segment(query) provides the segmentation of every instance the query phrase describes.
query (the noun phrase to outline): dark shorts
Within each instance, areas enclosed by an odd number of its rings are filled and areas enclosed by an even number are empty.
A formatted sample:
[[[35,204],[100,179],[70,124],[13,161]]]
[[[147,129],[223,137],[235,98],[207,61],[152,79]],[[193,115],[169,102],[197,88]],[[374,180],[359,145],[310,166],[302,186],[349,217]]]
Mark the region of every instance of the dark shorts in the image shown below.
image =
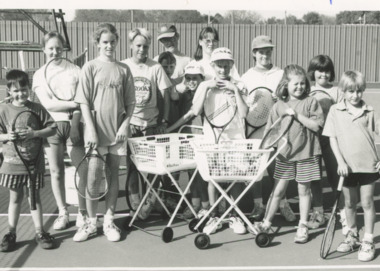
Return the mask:
[[[377,181],[380,177],[379,173],[349,173],[349,175],[345,178],[344,185],[346,187],[355,187],[359,185],[366,185],[371,184]]]
[[[70,137],[70,131],[71,127],[70,122],[66,121],[58,121],[57,124],[57,130],[56,134],[47,138],[47,142],[50,144],[54,144],[58,145],[59,144],[63,144],[69,146],[84,146],[83,127],[83,123],[79,123],[79,128],[80,138],[78,142],[73,143]]]

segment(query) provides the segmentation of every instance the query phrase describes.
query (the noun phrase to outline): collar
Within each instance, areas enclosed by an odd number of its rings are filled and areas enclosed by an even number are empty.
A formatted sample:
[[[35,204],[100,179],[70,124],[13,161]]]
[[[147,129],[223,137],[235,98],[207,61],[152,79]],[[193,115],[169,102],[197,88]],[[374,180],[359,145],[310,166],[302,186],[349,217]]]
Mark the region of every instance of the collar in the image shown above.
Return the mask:
[[[336,108],[339,110],[343,111],[345,110],[349,111],[347,109],[346,100],[344,99],[343,98],[341,102],[340,100],[340,102],[336,104]],[[362,112],[367,111],[374,111],[374,108],[372,106],[368,105],[363,101],[365,100],[362,100],[362,105],[361,109],[364,111]]]

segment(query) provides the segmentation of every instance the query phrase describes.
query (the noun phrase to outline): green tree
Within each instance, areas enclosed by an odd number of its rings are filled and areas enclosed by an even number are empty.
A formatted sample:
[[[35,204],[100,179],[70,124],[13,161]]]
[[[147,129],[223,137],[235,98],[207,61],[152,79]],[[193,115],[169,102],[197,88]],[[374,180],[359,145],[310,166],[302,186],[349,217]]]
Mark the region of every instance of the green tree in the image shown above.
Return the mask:
[[[286,18],[285,23],[286,21],[286,24],[290,25],[294,25],[303,24],[303,20],[297,18],[296,16],[292,15],[287,15]]]
[[[322,21],[322,24],[325,25],[335,25],[336,23],[336,16],[330,16],[321,14],[320,16]]]
[[[341,11],[343,12],[339,12],[336,16],[336,23],[339,24],[357,24],[361,21],[359,19],[363,14],[365,12],[361,11]]]
[[[52,15],[51,10],[43,9],[24,9],[23,11],[27,12],[29,16],[30,16],[36,21],[47,21],[51,20],[53,16]],[[19,20],[23,21],[24,20],[28,20],[28,18],[18,10],[16,9],[0,9],[0,19],[5,20]]]
[[[267,19],[266,23],[269,24],[284,24],[284,19],[279,19],[275,17],[271,17]]]
[[[380,24],[380,11],[369,11],[371,12],[366,12],[365,15],[365,23],[368,24]]]
[[[320,14],[316,12],[308,12],[302,17],[305,24],[311,25],[322,24],[322,20]]]
[[[224,19],[224,23],[244,24],[257,24],[263,21],[263,17],[258,13],[254,11],[244,10],[233,10],[226,13]]]

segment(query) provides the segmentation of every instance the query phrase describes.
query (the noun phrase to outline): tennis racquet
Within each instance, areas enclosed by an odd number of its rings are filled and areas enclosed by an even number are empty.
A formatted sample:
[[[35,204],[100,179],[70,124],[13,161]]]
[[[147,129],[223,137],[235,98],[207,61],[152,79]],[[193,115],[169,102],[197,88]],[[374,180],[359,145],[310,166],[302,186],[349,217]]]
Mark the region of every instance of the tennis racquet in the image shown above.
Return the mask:
[[[339,209],[338,207],[344,181],[344,177],[340,177],[337,189],[335,201],[327,226],[325,230],[320,249],[320,257],[324,259],[326,258],[328,254],[332,244],[336,227],[336,222],[338,218],[338,213]]]
[[[36,210],[36,182],[37,174],[35,169],[38,165],[40,161],[43,144],[43,139],[39,137],[25,139],[25,135],[24,132],[29,129],[36,130],[41,130],[42,126],[40,118],[37,114],[31,111],[24,111],[17,114],[12,124],[12,131],[15,131],[17,134],[17,139],[13,141],[14,147],[16,152],[20,158],[22,162],[26,168],[28,173],[30,183],[29,188],[30,199],[31,205],[31,210]]]
[[[229,91],[225,89],[214,88],[210,88],[206,93],[206,97],[204,103],[204,115],[207,121],[210,125],[214,134],[215,143],[218,143],[221,136],[226,127],[231,123],[237,112],[237,108],[235,96]],[[218,135],[215,130],[220,130]],[[221,105],[219,101],[223,101]]]
[[[310,96],[312,96],[316,98],[321,106],[324,114],[326,117],[328,113],[330,108],[334,103],[335,105],[335,101],[333,98],[329,93],[323,90],[315,89],[317,90],[313,90],[310,92]]]
[[[277,143],[289,130],[294,120],[294,115],[284,114],[274,122],[264,135],[259,148],[262,149],[268,149],[274,147]]]
[[[9,96],[0,101],[0,104],[4,103],[8,103],[13,99],[11,98],[13,97]]]
[[[50,60],[46,65],[44,71],[44,77],[48,88],[53,96],[57,99],[61,101],[73,101],[74,97],[75,96],[79,78],[79,67],[72,63],[69,59],[61,57],[57,57]],[[73,112],[71,109],[68,113],[70,119],[72,118]]]
[[[275,102],[273,98],[273,92],[269,88],[263,87],[257,87],[249,92],[247,103],[249,110],[246,119],[246,138],[250,138],[255,131],[262,127],[266,125],[271,109]],[[253,129],[252,131],[248,132],[250,130],[249,127]]]
[[[75,171],[74,180],[76,190],[79,195],[84,198],[88,200],[98,200],[102,198],[107,194],[109,187],[109,179],[110,170],[103,156],[99,154],[97,150],[90,148],[82,159]],[[87,179],[84,180],[79,177],[79,172],[87,172]]]

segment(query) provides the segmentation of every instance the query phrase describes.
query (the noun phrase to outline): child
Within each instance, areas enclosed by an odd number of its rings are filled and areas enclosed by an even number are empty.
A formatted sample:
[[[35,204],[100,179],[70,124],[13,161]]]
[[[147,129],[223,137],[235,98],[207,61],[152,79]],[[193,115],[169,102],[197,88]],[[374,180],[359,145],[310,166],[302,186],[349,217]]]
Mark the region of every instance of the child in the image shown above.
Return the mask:
[[[257,36],[252,41],[252,54],[254,61],[254,67],[250,68],[241,78],[249,92],[258,87],[266,87],[275,92],[276,89],[283,75],[283,70],[273,65],[272,59],[273,49],[275,46],[269,36]],[[263,195],[265,200],[268,198],[274,184],[273,176],[274,172],[274,162],[268,168],[268,174],[271,189],[262,190],[262,180],[256,182],[253,187],[254,208],[250,216],[260,221],[263,217],[265,212],[265,207],[263,203]],[[280,203],[280,213],[282,214],[286,221],[291,222],[295,221],[296,217],[284,195],[284,197]],[[266,126],[263,127],[258,129],[251,135],[250,139],[261,139]],[[250,129],[247,130],[248,134],[251,133]],[[274,94],[274,99],[277,99]]]
[[[311,94],[316,90],[322,90],[327,92],[333,100],[325,101],[326,97],[315,92],[314,96],[319,102],[322,108],[325,120],[332,104],[338,102],[341,98],[341,94],[337,87],[334,87],[332,83],[335,79],[334,65],[330,57],[326,55],[317,55],[309,62],[308,73],[310,80],[315,82],[315,85],[311,87]],[[337,172],[337,163],[334,155],[331,149],[328,137],[320,135],[320,141],[322,152],[322,156],[326,170],[327,180],[335,193],[338,184],[339,178]],[[311,186],[313,211],[310,218],[308,225],[309,228],[315,229],[323,225],[326,221],[323,208],[323,198],[321,182],[312,182]],[[342,199],[339,207],[341,211],[340,213],[342,225],[342,231],[345,236],[348,229],[345,221],[344,202]]]
[[[216,48],[211,55],[211,64],[215,73],[215,78],[210,80],[205,81],[200,84],[194,96],[193,101],[192,112],[197,116],[202,113],[204,104],[208,90],[215,91],[218,95],[213,103],[218,104],[224,104],[226,99],[225,92],[227,92],[236,99],[237,109],[237,113],[235,116],[225,129],[220,138],[221,140],[244,139],[245,137],[244,119],[248,112],[248,108],[243,98],[246,94],[246,89],[242,84],[234,80],[230,75],[230,71],[234,63],[231,51],[227,48]],[[235,233],[240,234],[247,233],[244,224],[240,218],[233,215],[231,215],[229,224]],[[216,210],[205,226],[203,231],[210,234],[216,231],[215,226],[218,219]],[[214,134],[208,121],[203,121],[203,131],[206,139],[214,141]],[[216,202],[216,192],[215,188],[211,182],[208,183],[208,193],[211,206]],[[231,190],[231,194],[235,199],[243,189],[241,182],[233,186]],[[211,232],[212,228],[215,231]]]
[[[308,233],[307,222],[310,203],[311,198],[310,193],[310,183],[313,181],[320,181],[321,177],[320,167],[321,151],[318,138],[318,134],[323,124],[323,114],[322,109],[316,99],[308,96],[310,89],[310,84],[307,78],[306,72],[298,65],[288,65],[284,70],[284,74],[276,91],[276,95],[279,100],[273,107],[266,127],[269,128],[272,124],[276,120],[286,113],[293,115],[295,119],[289,131],[286,135],[289,143],[276,159],[274,176],[275,182],[274,190],[269,201],[264,220],[256,226],[258,231],[268,231],[290,180],[296,180],[298,184],[300,219],[297,232],[294,241],[297,243],[306,243],[308,240]]]
[[[357,71],[345,71],[341,77],[338,88],[343,94],[343,100],[331,107],[323,131],[323,135],[330,138],[330,143],[338,164],[338,174],[345,177],[343,192],[345,199],[345,208],[347,223],[349,230],[344,241],[338,246],[337,251],[342,252],[348,252],[353,250],[360,246],[358,255],[359,261],[370,261],[374,258],[375,250],[373,236],[375,220],[374,191],[375,187],[375,183],[379,178],[380,163],[377,153],[374,137],[374,132],[378,133],[378,128],[373,108],[365,103],[362,99],[366,84],[365,79],[363,74]],[[364,237],[360,245],[356,221],[356,207],[358,200],[358,189],[360,193],[361,202],[364,212]]]
[[[10,190],[10,195],[8,211],[8,219],[9,231],[3,238],[0,246],[0,250],[4,252],[13,251],[16,247],[16,230],[20,214],[20,210],[24,194],[24,187],[30,187],[29,175],[24,165],[14,149],[13,142],[16,138],[27,139],[38,137],[45,138],[52,135],[56,132],[56,125],[46,110],[40,105],[29,101],[28,99],[30,90],[28,76],[25,72],[18,70],[10,70],[6,76],[8,92],[13,99],[11,103],[0,105],[0,141],[3,142],[3,148],[4,160],[0,169],[0,184]],[[43,227],[42,208],[39,190],[44,187],[44,174],[45,170],[44,163],[43,151],[41,151],[38,164],[35,169],[37,174],[36,181],[36,210],[30,211],[36,231],[35,241],[44,249],[50,249],[54,247],[54,238],[49,233],[44,231]],[[33,111],[39,115],[43,127],[40,131],[35,131],[30,128],[28,130],[21,132],[12,131],[12,123],[17,114],[26,110]],[[28,200],[29,195],[27,191]]]
[[[186,88],[185,92],[181,93],[175,91],[171,98],[178,100],[178,104],[181,118],[174,124],[167,129],[167,132],[171,132],[176,130],[183,125],[201,126],[203,125],[201,116],[196,116],[191,109],[194,95],[200,83],[204,81],[204,72],[202,67],[196,62],[192,60],[185,68],[184,84]],[[193,207],[196,212],[198,212],[198,217],[202,216],[206,213],[210,206],[207,191],[207,183],[201,179],[199,172],[194,180],[190,189],[191,191],[191,198]],[[185,128],[182,132],[193,133],[201,133],[200,129],[192,128]],[[193,215],[189,208],[186,208],[183,214],[185,218],[190,219]],[[193,171],[188,174],[191,176]]]
[[[49,164],[52,184],[52,190],[59,210],[59,214],[53,225],[54,230],[61,230],[66,229],[69,225],[69,214],[67,210],[65,192],[65,173],[64,156],[65,146],[74,166],[78,165],[85,153],[83,138],[83,125],[80,121],[81,117],[78,104],[73,101],[63,101],[56,99],[47,86],[45,80],[45,64],[33,75],[33,90],[37,95],[40,102],[44,106],[55,121],[57,125],[57,133],[53,136],[47,138],[47,145],[45,149]],[[80,68],[75,65],[71,65],[66,62],[59,61],[55,61],[49,64],[49,74],[66,74],[70,73],[70,82],[64,75],[59,84],[66,86],[61,88],[69,92],[75,93],[79,80]],[[47,32],[42,41],[43,51],[46,57],[46,63],[57,57],[62,57],[63,49],[65,42],[63,37],[57,31]],[[78,195],[79,210],[76,223],[77,227],[82,227],[87,216],[85,199]],[[80,180],[86,180],[86,172],[79,171]],[[76,110],[70,121],[68,110]]]
[[[114,56],[119,37],[116,28],[112,25],[107,23],[103,23],[98,25],[94,33],[94,41],[98,50],[98,57],[95,59],[86,63],[82,69],[78,91],[74,101],[80,104],[85,124],[85,137],[86,147],[96,149],[98,153],[104,156],[109,167],[110,171],[109,189],[106,195],[103,231],[109,241],[120,241],[120,230],[113,222],[115,213],[119,187],[119,170],[120,158],[127,155],[126,141],[131,117],[134,109],[135,101],[135,94],[132,74],[128,66],[115,60]],[[96,224],[97,220],[96,214],[98,202],[97,200],[87,200],[87,210],[89,217],[86,224],[79,228],[73,239],[75,241],[86,241],[90,235],[96,234],[97,230]],[[93,120],[92,111],[95,111],[96,118]],[[89,183],[96,181],[88,178]]]
[[[158,133],[163,133],[168,126],[170,105],[170,88],[172,84],[161,65],[148,57],[148,51],[151,44],[151,34],[146,28],[136,28],[129,32],[129,39],[132,56],[122,62],[129,66],[133,75],[136,95],[136,104],[131,121],[130,127],[132,136],[150,135]],[[131,202],[133,209],[137,208],[141,201],[139,191],[137,176],[130,179],[129,190],[131,193]],[[140,219],[146,219],[149,215],[157,200],[152,192],[142,207],[138,215]],[[159,103],[158,98],[160,94],[163,98],[163,102]],[[133,166],[133,164],[129,159],[128,165]]]

